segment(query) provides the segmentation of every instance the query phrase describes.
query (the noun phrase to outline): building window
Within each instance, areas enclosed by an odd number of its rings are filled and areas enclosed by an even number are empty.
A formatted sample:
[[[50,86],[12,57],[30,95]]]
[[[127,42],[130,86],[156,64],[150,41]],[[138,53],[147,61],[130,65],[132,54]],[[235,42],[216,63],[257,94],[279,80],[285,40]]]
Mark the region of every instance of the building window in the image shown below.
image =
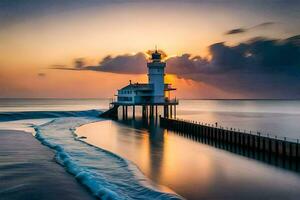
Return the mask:
[[[118,101],[132,101],[132,97],[122,97],[118,96]]]
[[[134,92],[131,90],[121,90],[117,93],[120,94],[132,94]]]

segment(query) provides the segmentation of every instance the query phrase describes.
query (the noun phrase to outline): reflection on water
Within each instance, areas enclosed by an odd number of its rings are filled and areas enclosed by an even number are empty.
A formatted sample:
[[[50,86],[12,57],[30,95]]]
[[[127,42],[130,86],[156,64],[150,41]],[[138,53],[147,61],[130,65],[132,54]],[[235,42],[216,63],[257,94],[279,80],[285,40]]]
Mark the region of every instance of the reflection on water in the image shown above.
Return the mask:
[[[164,130],[155,125],[155,121],[146,121],[142,120],[130,121],[114,121],[109,120],[88,124],[78,128],[77,133],[80,136],[87,136],[87,142],[113,152],[136,163],[143,173],[156,183],[166,186],[170,188],[179,194],[189,199],[266,199],[297,199],[300,194],[300,176],[296,173],[277,168],[249,158],[235,154],[204,144],[198,142]]]

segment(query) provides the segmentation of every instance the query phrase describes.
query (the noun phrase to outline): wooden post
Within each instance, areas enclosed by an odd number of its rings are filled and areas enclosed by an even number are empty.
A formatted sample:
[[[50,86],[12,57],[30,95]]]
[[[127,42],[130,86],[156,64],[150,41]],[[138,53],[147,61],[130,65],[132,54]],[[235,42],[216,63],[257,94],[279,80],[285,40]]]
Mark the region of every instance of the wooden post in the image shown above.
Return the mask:
[[[225,142],[228,143],[229,141],[229,135],[227,130],[225,129],[224,128],[225,138]]]
[[[237,140],[236,137],[236,133],[233,131],[232,131],[234,139],[232,140],[234,140],[233,142],[235,145]]]
[[[292,157],[293,157],[293,151],[292,148],[293,150],[292,146],[293,146],[291,142],[289,142],[289,156]]]
[[[279,146],[278,141],[276,136],[275,145],[275,151],[277,157],[279,154]]]
[[[259,151],[260,143],[260,137],[257,133],[255,136],[255,142],[256,140],[255,144],[255,148],[258,152]]]
[[[281,147],[282,145],[282,156],[285,157],[286,155],[286,137],[284,142],[283,140],[282,143]]]
[[[296,155],[297,161],[298,163],[299,153],[299,139],[297,139],[296,150]]]

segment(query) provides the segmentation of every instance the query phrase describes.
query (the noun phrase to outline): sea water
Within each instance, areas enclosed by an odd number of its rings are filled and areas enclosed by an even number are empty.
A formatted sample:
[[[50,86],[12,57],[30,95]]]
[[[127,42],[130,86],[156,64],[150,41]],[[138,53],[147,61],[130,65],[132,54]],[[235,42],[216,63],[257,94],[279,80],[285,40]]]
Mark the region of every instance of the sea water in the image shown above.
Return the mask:
[[[214,124],[217,122],[219,126],[228,127],[255,132],[259,131],[260,132],[276,136],[294,139],[300,138],[300,123],[298,123],[300,119],[300,100],[180,100],[180,104],[177,108],[177,117],[180,118],[206,123]],[[99,110],[104,110],[108,109],[109,103],[109,99],[0,99],[0,106],[1,120],[4,116],[4,113],[17,112],[44,111],[80,111],[96,109]],[[40,116],[35,116],[36,118],[40,118]]]
[[[50,105],[51,109],[47,106],[48,102],[43,104],[47,111],[39,111],[36,108],[42,105],[33,105],[32,109],[28,109],[28,102],[25,102],[25,108],[22,112],[22,106],[13,107],[13,112],[0,112],[0,128],[17,130],[32,131],[30,128],[34,129],[33,135],[44,145],[55,151],[55,160],[66,169],[67,172],[71,174],[94,195],[102,199],[181,199],[181,197],[171,190],[153,183],[152,181],[142,174],[135,164],[130,161],[104,149],[92,145],[81,140],[77,136],[75,132],[75,128],[81,125],[102,120],[98,117],[101,112],[100,110],[57,111],[54,105]],[[59,109],[62,105],[58,105]],[[18,112],[14,112],[17,108]]]
[[[96,195],[109,198],[141,198],[145,199],[162,198],[181,198],[171,190],[184,197],[190,199],[258,199],[297,199],[300,194],[300,179],[297,173],[289,171],[203,144],[196,142],[142,121],[122,121],[102,120],[97,117],[99,110],[108,108],[109,100],[86,100],[35,100],[11,100],[0,100],[0,118],[1,124],[16,123],[7,121],[26,119],[26,123],[35,129],[36,137],[44,144],[56,151],[56,160]],[[225,127],[231,127],[256,131],[263,131],[283,137],[298,138],[300,113],[299,109],[300,101],[253,100],[249,101],[241,100],[181,100],[177,112],[177,117],[207,123],[217,123]],[[48,118],[46,123],[38,123],[34,120]],[[87,136],[86,140],[80,136]]]
[[[187,199],[252,199],[299,199],[300,193],[300,175],[296,172],[287,170],[271,164],[263,162],[252,157],[243,156],[196,141],[177,134],[171,131],[167,131],[156,126],[154,122],[136,119],[135,121],[118,121],[108,120],[86,124],[77,128],[76,133],[80,136],[86,137],[85,141],[95,146],[103,148],[135,163],[144,174],[157,184],[166,186]]]

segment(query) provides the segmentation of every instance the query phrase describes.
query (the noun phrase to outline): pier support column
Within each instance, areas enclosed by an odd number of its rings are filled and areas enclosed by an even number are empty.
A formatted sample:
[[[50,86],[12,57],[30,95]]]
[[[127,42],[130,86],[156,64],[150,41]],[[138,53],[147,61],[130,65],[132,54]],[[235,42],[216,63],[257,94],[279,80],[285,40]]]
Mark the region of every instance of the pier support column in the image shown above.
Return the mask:
[[[152,105],[150,105],[150,117],[152,118],[154,115],[154,106]]]
[[[166,106],[166,113],[168,119],[169,117],[169,108],[170,107]]]
[[[146,116],[146,106],[143,105],[142,108],[142,118],[145,118]]]
[[[157,118],[158,114],[158,107],[159,106],[155,105],[155,115]]]
[[[123,104],[122,109],[122,119],[126,118],[125,117],[125,108]]]
[[[170,116],[172,119],[173,115],[173,108],[172,107],[174,106],[170,105]]]
[[[132,110],[132,116],[134,120],[135,118],[135,105],[133,105]]]
[[[176,118],[176,105],[174,105],[174,118]]]
[[[149,109],[147,104],[146,106],[146,118],[148,118],[149,114]]]

